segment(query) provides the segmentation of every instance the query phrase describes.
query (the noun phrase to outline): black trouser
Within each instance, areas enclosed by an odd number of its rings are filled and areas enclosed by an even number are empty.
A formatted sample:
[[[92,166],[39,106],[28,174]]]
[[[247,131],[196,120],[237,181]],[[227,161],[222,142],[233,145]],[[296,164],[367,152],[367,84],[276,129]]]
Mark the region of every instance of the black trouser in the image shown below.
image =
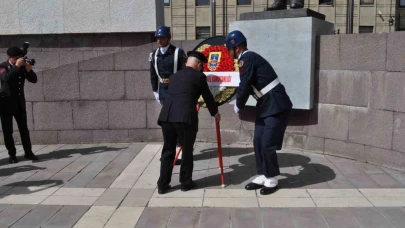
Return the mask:
[[[12,119],[14,115],[14,117],[17,123],[21,138],[25,154],[29,154],[32,153],[31,143],[30,138],[29,132],[27,124],[27,115],[26,111],[20,109],[14,113],[2,113],[1,116],[1,122],[2,126],[5,145],[7,149],[10,156],[15,156],[16,154],[16,150],[13,137],[13,123]]]
[[[179,180],[181,184],[191,184],[192,180],[193,162],[193,149],[196,138],[197,133],[197,129],[191,125],[183,123],[169,123],[167,122],[162,124],[162,130],[164,139],[164,143],[162,151],[161,159],[160,176],[157,184],[159,188],[165,187],[170,184],[173,168],[173,162],[175,157],[176,151],[176,142],[178,137],[180,143],[183,147],[182,152],[182,163],[180,169],[180,180]]]
[[[254,142],[254,147],[256,162],[257,174],[266,176],[268,178],[274,177],[280,175],[280,172],[278,163],[276,150],[280,150],[282,146],[284,134],[290,117],[290,112],[286,113],[282,113],[264,118],[260,118],[256,119],[255,125]]]

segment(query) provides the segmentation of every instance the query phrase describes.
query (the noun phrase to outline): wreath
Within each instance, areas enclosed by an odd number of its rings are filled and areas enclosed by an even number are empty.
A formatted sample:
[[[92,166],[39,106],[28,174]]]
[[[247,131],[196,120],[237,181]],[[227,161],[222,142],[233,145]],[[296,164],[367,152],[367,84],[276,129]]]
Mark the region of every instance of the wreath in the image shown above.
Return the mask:
[[[228,72],[239,71],[238,62],[232,58],[229,54],[227,49],[226,49],[225,45],[218,45],[212,46],[205,44],[196,50],[200,52],[208,59],[211,52],[221,52],[221,56],[218,62],[218,67],[209,69],[209,62],[204,64],[204,72]],[[213,95],[216,103],[217,102],[219,106],[227,102],[235,93],[236,89],[235,87],[213,86],[209,87]],[[200,97],[199,102],[204,102],[202,96]],[[206,107],[205,102],[202,107]]]

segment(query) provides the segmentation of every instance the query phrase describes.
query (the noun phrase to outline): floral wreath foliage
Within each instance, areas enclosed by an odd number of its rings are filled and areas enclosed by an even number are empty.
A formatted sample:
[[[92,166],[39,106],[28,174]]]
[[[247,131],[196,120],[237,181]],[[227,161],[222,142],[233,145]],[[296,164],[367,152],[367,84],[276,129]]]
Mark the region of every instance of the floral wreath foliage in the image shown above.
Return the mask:
[[[204,72],[228,72],[239,71],[237,60],[234,60],[229,54],[225,46],[226,45],[220,45],[212,46],[205,44],[196,50],[200,52],[209,60],[209,54],[212,52],[221,52],[221,57],[219,61],[218,66],[215,70],[210,70],[208,66],[209,62],[204,64]],[[236,87],[210,86],[210,89],[214,97],[216,102],[220,105],[224,104],[226,102],[234,95],[236,91]],[[202,96],[200,97],[199,102],[204,102]],[[205,102],[202,107],[206,107]]]

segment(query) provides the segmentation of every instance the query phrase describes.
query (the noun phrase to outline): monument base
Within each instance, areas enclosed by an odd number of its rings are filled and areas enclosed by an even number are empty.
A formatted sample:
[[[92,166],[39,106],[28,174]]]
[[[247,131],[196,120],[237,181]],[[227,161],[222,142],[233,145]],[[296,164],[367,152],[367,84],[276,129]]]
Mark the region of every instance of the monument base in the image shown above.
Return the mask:
[[[316,42],[317,37],[320,35],[334,34],[334,24],[314,17],[299,17],[300,12],[311,12],[310,10],[304,9],[295,9],[293,10],[267,11],[242,14],[240,18],[256,18],[252,20],[244,20],[231,22],[229,31],[240,30],[247,38],[248,49],[257,53],[264,57],[272,66],[277,74],[281,82],[286,88],[288,94],[293,104],[293,109],[298,109],[309,110],[313,108],[314,85]],[[281,11],[292,11],[284,13],[284,15],[294,15],[297,17],[269,19],[265,18],[283,13]],[[257,102],[251,97],[246,105],[254,106]],[[263,17],[266,19],[259,19]]]

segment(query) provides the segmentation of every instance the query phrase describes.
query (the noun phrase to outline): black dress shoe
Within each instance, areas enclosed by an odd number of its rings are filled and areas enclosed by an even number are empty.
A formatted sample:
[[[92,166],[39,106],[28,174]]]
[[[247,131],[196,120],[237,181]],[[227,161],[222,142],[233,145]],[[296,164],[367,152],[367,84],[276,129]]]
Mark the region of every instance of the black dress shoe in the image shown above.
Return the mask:
[[[9,158],[9,162],[10,164],[17,163],[19,162],[16,156],[12,156]]]
[[[245,187],[246,190],[254,190],[259,189],[263,187],[263,185],[260,185],[252,182],[252,183],[247,184]]]
[[[167,191],[172,187],[169,185],[167,186],[163,186],[165,187],[158,188],[158,194],[163,194],[167,193]]]
[[[38,160],[38,157],[32,153],[28,153],[27,155],[26,153],[24,157],[27,159],[32,160]]]
[[[279,186],[272,187],[268,187],[264,186],[260,191],[260,194],[263,195],[268,195],[273,193],[277,191],[278,187]]]
[[[195,188],[196,184],[196,182],[192,181],[191,184],[182,184],[181,187],[181,191],[188,191],[194,188]]]

